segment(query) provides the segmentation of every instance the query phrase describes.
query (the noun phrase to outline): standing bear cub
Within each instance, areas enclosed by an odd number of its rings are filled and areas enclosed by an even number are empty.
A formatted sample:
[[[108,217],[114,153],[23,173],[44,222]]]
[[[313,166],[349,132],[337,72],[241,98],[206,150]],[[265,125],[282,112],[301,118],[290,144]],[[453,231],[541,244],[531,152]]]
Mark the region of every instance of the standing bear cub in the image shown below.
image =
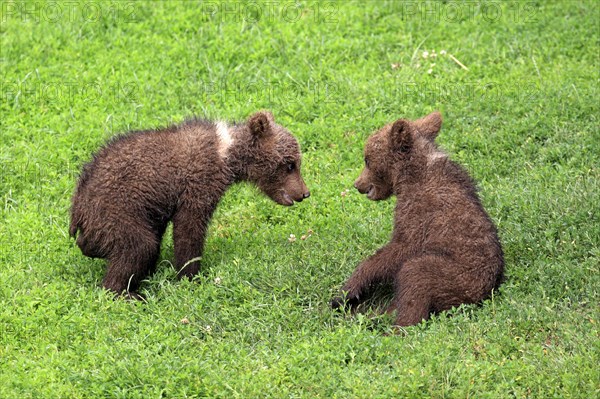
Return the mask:
[[[397,312],[395,325],[410,326],[428,318],[431,312],[439,312],[461,304],[477,303],[488,297],[502,283],[504,266],[503,255],[495,227],[483,208],[477,195],[475,185],[465,170],[439,149],[434,141],[442,125],[441,114],[436,112],[416,121],[401,119],[385,126],[368,139],[365,149],[365,167],[354,186],[371,200],[384,200],[395,194],[397,198],[393,234],[390,242],[358,266],[342,289],[345,296],[332,299],[332,307],[354,306],[365,300],[375,283],[389,281],[394,283],[395,295],[387,312]]]
[[[153,272],[159,255],[161,240],[169,221],[173,222],[175,262],[179,277],[192,278],[199,270],[199,262],[209,221],[220,199],[231,184],[240,181],[250,181],[278,204],[289,206],[310,196],[300,173],[301,154],[297,141],[286,129],[276,123],[269,112],[258,112],[241,124],[192,120],[165,129],[132,132],[114,139],[96,153],[92,161],[84,166],[72,202],[70,232],[85,256],[108,259],[108,268],[102,286],[118,294],[125,294],[129,297],[140,299],[136,291],[142,279]]]

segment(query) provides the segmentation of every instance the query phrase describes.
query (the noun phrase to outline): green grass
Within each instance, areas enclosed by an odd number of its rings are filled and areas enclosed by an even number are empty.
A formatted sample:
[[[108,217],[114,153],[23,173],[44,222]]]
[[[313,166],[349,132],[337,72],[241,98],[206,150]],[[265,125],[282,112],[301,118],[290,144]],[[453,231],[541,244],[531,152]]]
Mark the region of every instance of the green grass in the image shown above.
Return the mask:
[[[591,398],[600,395],[599,357],[600,253],[600,59],[600,10],[597,2],[416,2],[257,3],[147,2],[17,3],[2,1],[0,32],[1,98],[0,109],[0,398],[388,398],[411,397],[462,398]],[[166,125],[192,115],[238,120],[266,107],[299,138],[304,152],[303,172],[312,198],[290,209],[277,206],[248,185],[236,186],[226,194],[211,224],[201,274],[195,282],[176,281],[170,231],[165,238],[159,271],[142,285],[148,304],[115,301],[99,287],[106,264],[83,257],[67,234],[70,199],[80,167],[106,139],[122,131]],[[499,295],[479,306],[465,306],[389,337],[393,320],[376,312],[390,297],[383,292],[357,315],[334,315],[327,304],[357,264],[389,239],[394,201],[371,203],[351,187],[362,166],[362,145],[371,131],[400,117],[416,118],[438,108],[446,118],[438,141],[480,181],[482,201],[498,226],[506,255],[507,278]],[[438,55],[434,60],[422,56],[434,49]],[[311,228],[315,233],[305,240],[298,239]],[[443,49],[469,68],[463,70]]]

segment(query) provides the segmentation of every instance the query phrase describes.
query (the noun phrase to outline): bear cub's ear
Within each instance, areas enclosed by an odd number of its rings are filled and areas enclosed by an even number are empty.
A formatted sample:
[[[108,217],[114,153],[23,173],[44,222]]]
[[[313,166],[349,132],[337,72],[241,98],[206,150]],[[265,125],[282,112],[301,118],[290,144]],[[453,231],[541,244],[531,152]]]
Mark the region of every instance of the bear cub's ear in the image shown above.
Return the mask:
[[[411,134],[410,124],[409,120],[402,119],[395,121],[391,128],[389,137],[391,148],[395,151],[403,153],[409,152],[412,147],[413,141]]]
[[[430,140],[434,140],[437,136],[441,128],[442,122],[442,117],[440,111],[436,111],[424,117],[413,122],[418,132],[423,136]]]
[[[266,111],[261,111],[252,115],[248,120],[247,124],[253,136],[257,139],[263,139],[269,136],[272,132],[272,128],[271,124],[274,120],[272,114]]]

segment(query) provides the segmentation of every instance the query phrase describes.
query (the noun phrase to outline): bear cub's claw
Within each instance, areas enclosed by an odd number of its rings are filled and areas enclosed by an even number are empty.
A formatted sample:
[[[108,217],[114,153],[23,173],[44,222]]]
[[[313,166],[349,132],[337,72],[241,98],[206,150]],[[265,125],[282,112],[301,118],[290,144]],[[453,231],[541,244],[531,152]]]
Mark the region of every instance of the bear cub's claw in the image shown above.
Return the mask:
[[[123,293],[119,294],[115,294],[114,296],[114,300],[123,299],[127,301],[148,303],[146,299],[143,295],[136,292],[130,291],[124,291]]]

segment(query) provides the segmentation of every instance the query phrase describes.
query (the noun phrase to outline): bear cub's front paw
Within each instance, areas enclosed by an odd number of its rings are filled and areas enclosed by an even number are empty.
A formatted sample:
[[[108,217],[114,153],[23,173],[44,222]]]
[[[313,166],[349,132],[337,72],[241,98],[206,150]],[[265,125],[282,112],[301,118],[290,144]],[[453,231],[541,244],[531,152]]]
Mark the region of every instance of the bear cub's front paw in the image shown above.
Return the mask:
[[[336,296],[330,301],[330,305],[332,309],[337,310],[341,310],[351,308],[359,304],[359,299],[355,296],[351,296],[346,295],[342,296]]]

